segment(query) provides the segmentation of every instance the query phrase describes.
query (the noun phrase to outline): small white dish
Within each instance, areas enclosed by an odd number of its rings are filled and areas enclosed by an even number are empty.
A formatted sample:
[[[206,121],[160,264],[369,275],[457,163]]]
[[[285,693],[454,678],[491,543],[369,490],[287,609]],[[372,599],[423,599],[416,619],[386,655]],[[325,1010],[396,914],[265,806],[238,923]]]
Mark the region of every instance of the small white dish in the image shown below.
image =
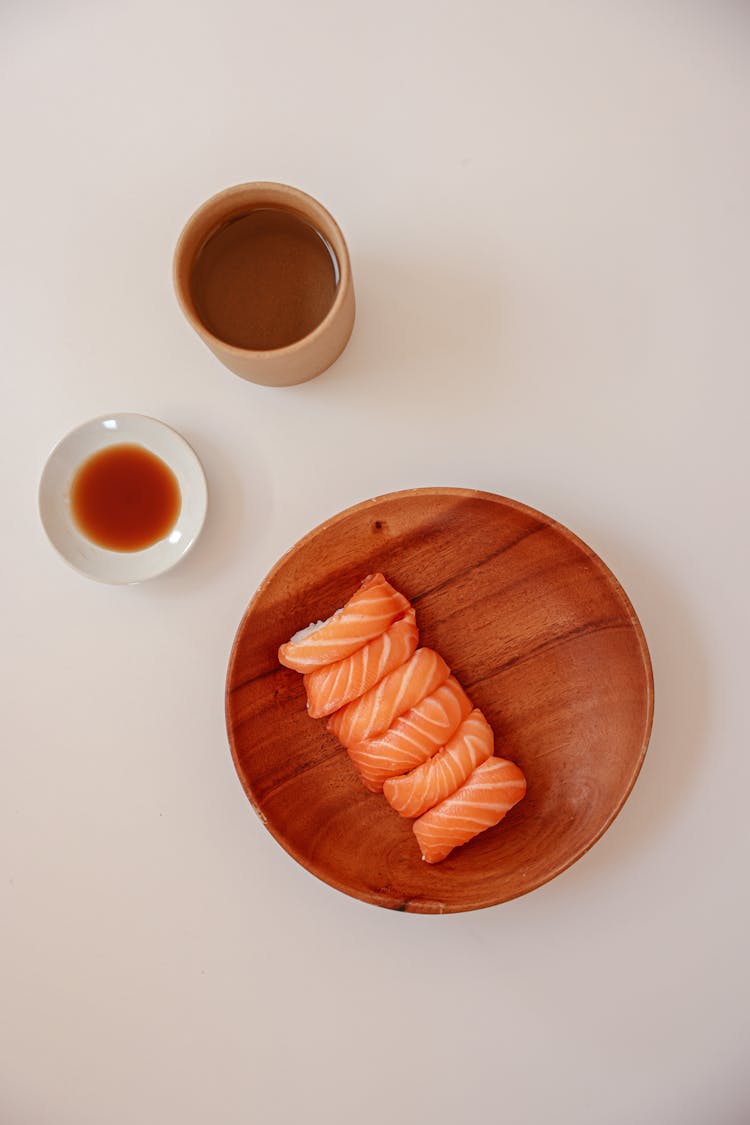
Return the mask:
[[[136,584],[163,573],[172,567],[191,549],[203,526],[207,505],[207,486],[201,463],[191,446],[176,432],[162,422],[140,414],[125,413],[105,415],[87,422],[72,431],[53,449],[43,471],[39,488],[39,512],[44,529],[51,543],[68,564],[89,578],[109,584]],[[90,456],[107,447],[119,443],[132,443],[141,445],[165,462],[176,476],[181,495],[181,511],[168,536],[142,550],[123,552],[103,548],[90,541],[78,528],[71,509],[71,486],[77,470]]]

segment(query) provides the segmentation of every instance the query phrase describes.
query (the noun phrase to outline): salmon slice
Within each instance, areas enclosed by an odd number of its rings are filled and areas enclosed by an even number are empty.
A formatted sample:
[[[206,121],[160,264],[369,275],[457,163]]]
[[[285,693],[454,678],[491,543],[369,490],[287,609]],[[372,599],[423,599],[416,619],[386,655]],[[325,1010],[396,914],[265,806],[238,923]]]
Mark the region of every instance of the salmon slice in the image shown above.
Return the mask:
[[[383,787],[384,795],[394,809],[405,817],[416,818],[452,794],[462,785],[477,766],[492,756],[494,747],[494,735],[492,729],[480,710],[475,709],[461,724],[451,739],[435,755],[407,774],[386,780]]]
[[[449,668],[440,655],[430,648],[418,648],[408,661],[389,674],[362,696],[331,716],[328,722],[328,728],[347,747],[387,730],[393,721],[420,702],[449,677]]]
[[[496,757],[490,757],[475,768],[465,783],[452,795],[425,813],[415,821],[413,828],[422,852],[422,858],[429,863],[436,863],[444,859],[454,848],[464,844],[486,829],[497,824],[515,804],[525,796],[526,780],[522,771],[515,763]]]
[[[304,676],[304,683],[307,694],[309,715],[313,718],[320,718],[340,709],[361,696],[391,672],[409,660],[418,646],[418,636],[415,611],[411,608],[403,617],[392,624],[387,631],[344,659],[316,670]]]
[[[394,722],[386,732],[376,737],[358,742],[348,748],[349,755],[360,773],[367,788],[374,792],[380,792],[386,779],[413,769],[421,764],[445,744],[472,710],[472,704],[456,679],[450,676],[439,688]]]
[[[278,655],[280,663],[302,673],[310,673],[319,668],[346,658],[386,631],[390,625],[410,608],[408,600],[391,586],[381,573],[367,577],[345,605],[324,622],[318,622],[296,633],[289,642],[281,645]]]

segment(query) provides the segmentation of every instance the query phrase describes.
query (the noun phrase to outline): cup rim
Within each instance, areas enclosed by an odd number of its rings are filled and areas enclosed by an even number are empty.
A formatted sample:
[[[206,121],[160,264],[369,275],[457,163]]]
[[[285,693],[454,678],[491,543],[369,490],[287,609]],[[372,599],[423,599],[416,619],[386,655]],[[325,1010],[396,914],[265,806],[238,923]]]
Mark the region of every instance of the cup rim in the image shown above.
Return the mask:
[[[224,188],[201,203],[185,222],[178,239],[173,256],[173,284],[182,311],[193,328],[206,340],[234,355],[250,357],[259,361],[282,358],[297,353],[324,334],[337,316],[347,297],[351,284],[351,269],[347,244],[342,231],[332,214],[317,199],[300,189],[278,181],[249,181]],[[246,193],[250,188],[259,193],[280,189],[300,204],[301,217],[313,223],[318,234],[325,239],[335,254],[339,269],[339,281],[335,298],[323,319],[305,336],[282,347],[258,350],[243,347],[230,343],[211,331],[198,315],[189,292],[189,284],[180,274],[185,252],[185,244],[194,226],[204,213],[222,199]],[[329,224],[339,243],[336,247],[315,220],[315,212],[321,213]]]

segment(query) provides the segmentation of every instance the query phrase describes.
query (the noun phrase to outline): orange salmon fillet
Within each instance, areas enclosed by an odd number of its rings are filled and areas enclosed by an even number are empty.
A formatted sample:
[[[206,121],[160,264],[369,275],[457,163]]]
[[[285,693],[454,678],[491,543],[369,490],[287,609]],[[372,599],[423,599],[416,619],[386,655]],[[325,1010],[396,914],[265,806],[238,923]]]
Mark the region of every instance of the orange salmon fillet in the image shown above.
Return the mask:
[[[451,675],[440,687],[395,721],[387,731],[375,737],[355,743],[348,748],[349,755],[360,773],[367,788],[374,792],[380,792],[386,779],[413,769],[422,763],[444,745],[471,711],[472,704],[456,679]]]
[[[515,763],[495,757],[490,757],[474,769],[466,782],[452,795],[425,813],[415,821],[413,829],[422,852],[423,859],[429,863],[436,863],[444,859],[454,848],[464,844],[486,829],[497,824],[515,804],[522,799],[526,791],[525,775]]]
[[[392,624],[387,631],[344,659],[325,666],[303,677],[307,694],[309,715],[313,718],[325,717],[363,695],[387,675],[409,660],[417,647],[418,639],[415,610],[411,609],[403,617]]]
[[[461,724],[449,742],[432,757],[407,774],[386,780],[383,787],[384,795],[394,809],[405,817],[416,818],[454,793],[462,785],[477,766],[492,756],[494,747],[494,735],[492,729],[480,710],[475,709]]]
[[[443,683],[449,675],[449,667],[436,651],[428,648],[418,648],[408,661],[390,673],[362,696],[331,716],[328,722],[328,728],[347,747],[386,730],[393,721],[416,705]]]
[[[326,621],[310,631],[303,630],[288,642],[280,646],[278,655],[280,663],[301,673],[310,673],[319,668],[346,658],[386,631],[390,625],[410,608],[410,602],[389,584],[381,573],[367,577],[345,605]]]

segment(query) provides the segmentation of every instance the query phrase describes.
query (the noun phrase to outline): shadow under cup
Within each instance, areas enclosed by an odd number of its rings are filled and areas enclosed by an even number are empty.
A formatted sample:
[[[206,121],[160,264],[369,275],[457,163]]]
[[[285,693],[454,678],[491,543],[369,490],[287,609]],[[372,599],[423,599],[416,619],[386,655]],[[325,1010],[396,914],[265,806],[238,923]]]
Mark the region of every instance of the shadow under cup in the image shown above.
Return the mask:
[[[221,362],[236,374],[255,383],[273,386],[294,385],[311,379],[329,367],[343,351],[354,327],[355,304],[348,250],[341,230],[326,209],[309,195],[287,185],[261,182],[234,186],[207,200],[188,221],[175,248],[174,282],[178,300],[189,322]]]

